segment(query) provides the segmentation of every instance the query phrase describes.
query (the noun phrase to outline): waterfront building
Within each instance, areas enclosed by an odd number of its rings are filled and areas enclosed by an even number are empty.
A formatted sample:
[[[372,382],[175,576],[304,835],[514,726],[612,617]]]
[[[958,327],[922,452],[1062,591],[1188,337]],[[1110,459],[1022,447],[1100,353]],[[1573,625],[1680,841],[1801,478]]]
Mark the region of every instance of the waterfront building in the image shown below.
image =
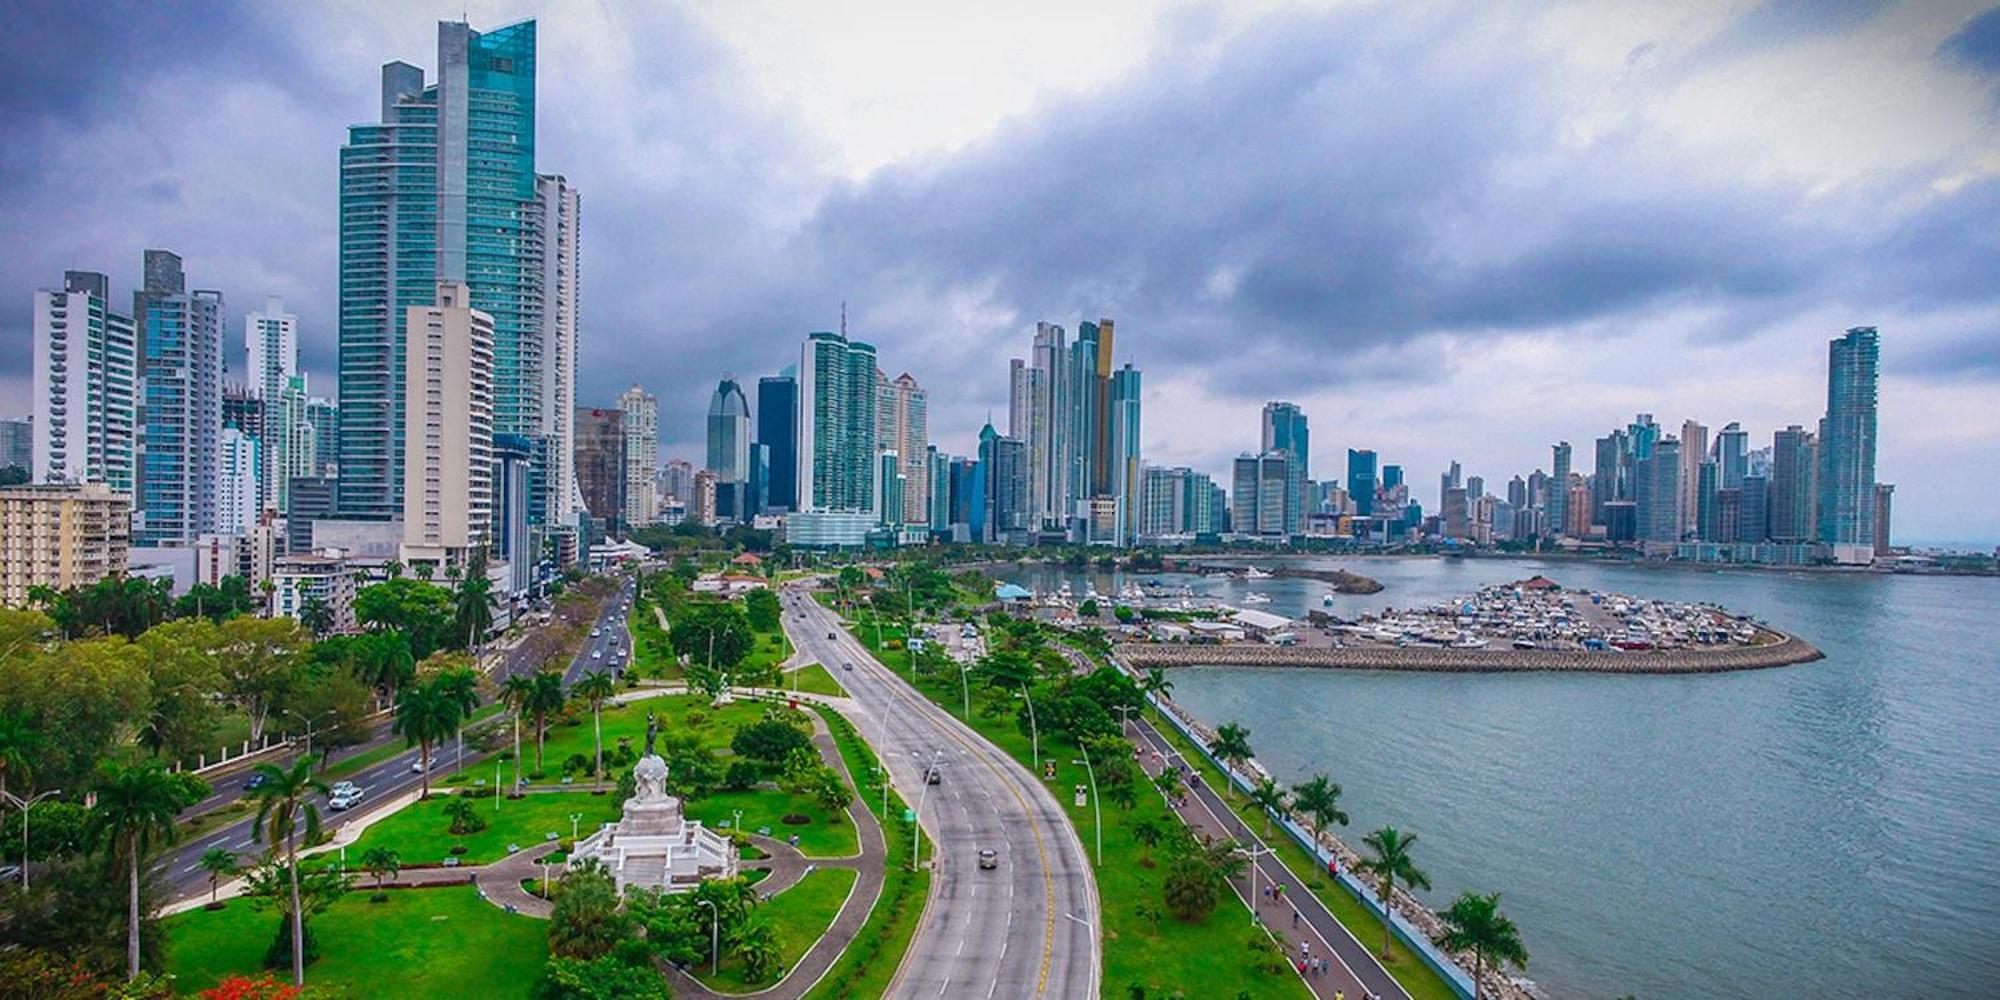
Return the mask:
[[[1287,471],[1290,481],[1286,494],[1284,521],[1286,535],[1302,533],[1307,504],[1305,485],[1310,478],[1310,437],[1307,417],[1296,403],[1273,401],[1265,404],[1261,416],[1261,447],[1264,452],[1283,451],[1288,455]]]
[[[272,595],[273,615],[300,619],[308,605],[322,605],[330,612],[333,633],[353,632],[357,626],[353,606],[357,590],[357,569],[341,556],[305,553],[282,556],[275,561],[271,578],[275,588]]]
[[[1815,516],[1818,442],[1815,434],[1795,424],[1775,433],[1772,448],[1769,516],[1771,540],[1778,543],[1793,544],[1809,542],[1815,537],[1817,520]]]
[[[1874,555],[1878,558],[1888,557],[1891,553],[1890,530],[1894,485],[1879,483],[1875,485],[1874,498]]]
[[[1531,506],[1529,497],[1531,493],[1530,481],[1517,474],[1508,481],[1507,488],[1506,501],[1511,507],[1526,509]],[[1541,475],[1538,470],[1535,474],[1538,478]]]
[[[187,289],[180,257],[170,251],[149,249],[144,252],[144,285],[134,295],[134,314],[139,350],[139,457],[133,544],[143,546],[186,544],[215,529],[222,386],[221,292]]]
[[[1694,526],[1692,537],[1710,541],[1722,540],[1716,520],[1717,480],[1718,472],[1716,463],[1711,460],[1705,460],[1697,464],[1697,483],[1694,492],[1697,506],[1696,513],[1692,519]]]
[[[766,448],[769,473],[765,483],[766,508],[775,511],[789,511],[798,509],[797,471],[798,389],[795,368],[788,366],[779,375],[762,377],[758,384],[755,441]]]
[[[441,573],[448,566],[468,566],[475,551],[484,551],[492,540],[495,415],[495,317],[471,306],[471,288],[464,283],[438,282],[435,305],[409,307],[405,312],[404,383],[412,392],[405,404],[401,561],[408,565],[431,564]]]
[[[1585,538],[1591,536],[1592,516],[1592,493],[1590,487],[1574,480],[1564,492],[1567,496],[1562,533],[1571,538]]]
[[[27,605],[31,588],[44,587],[60,590],[91,585],[106,577],[127,571],[130,522],[130,497],[101,482],[0,486],[0,604],[16,608]],[[80,308],[73,318],[83,320],[87,313]]]
[[[110,310],[108,278],[99,272],[66,271],[62,290],[37,290],[33,304],[32,481],[39,483],[101,482],[130,499],[135,487],[138,423],[137,397],[138,371],[137,336],[134,320]]]
[[[1375,451],[1349,449],[1347,461],[1347,490],[1356,516],[1370,517],[1375,514],[1378,491],[1376,469],[1377,457]],[[1400,467],[1387,467],[1397,469],[1399,486],[1400,482]],[[1387,479],[1385,467],[1383,479],[1385,486]]]
[[[1769,538],[1769,481],[1763,474],[1745,475],[1740,491],[1740,505],[1737,524],[1737,532],[1733,540],[1742,543],[1761,543]]]
[[[874,498],[877,409],[877,366],[874,346],[831,332],[812,332],[805,341],[799,368],[799,418],[797,480],[800,509],[870,513]]]
[[[1545,523],[1547,532],[1551,534],[1571,534],[1568,512],[1571,501],[1571,478],[1572,448],[1568,441],[1560,441],[1552,446],[1552,473],[1545,489],[1543,504],[1546,516]]]
[[[635,383],[617,397],[618,407],[623,414],[622,426],[625,437],[625,493],[623,516],[628,527],[643,527],[655,522],[659,505],[655,493],[658,468],[658,399]]]
[[[19,419],[0,419],[0,469],[17,468],[32,477],[33,463],[33,424],[31,420]]]
[[[1140,370],[1128,363],[1114,372],[1110,384],[1110,429],[1112,474],[1110,498],[1114,504],[1113,531],[1108,540],[1121,548],[1136,543],[1142,465],[1141,444],[1142,377]],[[1296,507],[1300,497],[1298,490],[1288,488],[1287,496]],[[1098,535],[1093,535],[1092,541],[1106,540]],[[1295,480],[1293,486],[1303,485]]]
[[[1731,421],[1716,435],[1713,456],[1718,468],[1717,489],[1740,489],[1744,478],[1749,474],[1749,458],[1748,435],[1737,422]]]
[[[1827,409],[1820,440],[1818,495],[1818,541],[1831,547],[1835,562],[1869,562],[1875,551],[1875,475],[1879,338],[1874,327],[1855,327],[1829,344]]]
[[[1231,528],[1234,534],[1285,538],[1285,500],[1290,488],[1289,454],[1284,452],[1246,453],[1234,459],[1231,498]]]
[[[883,511],[885,523],[922,524],[926,522],[929,508],[927,393],[907,371],[894,379],[881,379],[878,371],[876,433],[877,447],[895,452],[898,462],[895,472],[903,481],[898,496],[899,508],[894,512]]]
[[[1460,464],[1457,460],[1452,460],[1447,470],[1440,475],[1440,507],[1443,508],[1446,499],[1451,490],[1462,488],[1462,470]],[[1350,483],[1350,493],[1352,492]]]
[[[623,413],[615,409],[578,407],[573,422],[576,440],[576,480],[586,508],[594,526],[593,537],[622,536],[623,530],[620,520],[624,507],[624,450]],[[691,514],[694,505],[690,497]]]
[[[1443,536],[1448,539],[1469,540],[1474,536],[1474,514],[1468,489],[1462,486],[1453,486],[1445,489],[1442,499],[1442,524]]]
[[[1698,533],[1701,527],[1700,514],[1703,502],[1700,492],[1700,466],[1710,455],[1708,427],[1697,421],[1689,419],[1684,421],[1679,438],[1681,450],[1681,466],[1678,471],[1680,516],[1679,535],[1685,537]]]
[[[1679,508],[1680,443],[1677,437],[1669,436],[1650,440],[1647,457],[1637,463],[1636,487],[1638,528],[1641,540],[1649,543],[1668,544],[1680,541],[1680,526],[1684,519]]]
[[[1143,470],[1140,524],[1139,532],[1142,540],[1191,533],[1189,508],[1193,497],[1188,483],[1195,473],[1187,467],[1164,468],[1148,467]]]
[[[751,512],[742,509],[741,501],[747,496],[751,459],[752,427],[747,398],[733,377],[725,374],[712,394],[707,413],[706,462],[704,468],[715,475],[717,486],[717,516],[747,522]]]
[[[1628,467],[1625,455],[1629,446],[1624,430],[1613,430],[1609,435],[1596,439],[1594,446],[1594,463],[1591,481],[1591,524],[1606,525],[1603,508],[1606,503],[1616,500],[1628,499],[1626,475]]]
[[[950,489],[949,514],[949,532],[953,541],[970,542],[983,537],[986,505],[980,463],[975,457],[950,457],[948,474]]]

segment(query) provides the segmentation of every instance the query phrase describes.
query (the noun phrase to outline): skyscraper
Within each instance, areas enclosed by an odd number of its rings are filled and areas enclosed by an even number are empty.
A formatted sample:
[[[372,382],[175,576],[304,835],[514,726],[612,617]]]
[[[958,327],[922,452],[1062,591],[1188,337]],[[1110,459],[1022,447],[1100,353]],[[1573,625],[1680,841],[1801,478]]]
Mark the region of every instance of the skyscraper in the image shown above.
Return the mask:
[[[561,174],[536,176],[536,207],[542,241],[541,275],[542,313],[541,343],[543,428],[546,444],[531,443],[529,480],[533,520],[574,527],[583,502],[574,477],[574,434],[575,389],[578,366],[578,315],[580,224],[580,194]]]
[[[1067,358],[1066,332],[1062,326],[1039,322],[1034,338],[1027,382],[1030,395],[1026,419],[1031,493],[1030,506],[1035,530],[1062,529],[1075,508],[1071,470],[1074,463],[1074,426],[1068,415],[1073,393],[1073,372]]]
[[[1347,463],[1347,485],[1351,501],[1358,516],[1369,517],[1374,515],[1377,490],[1377,457],[1375,451],[1349,449]]]
[[[1816,530],[1815,505],[1817,469],[1817,445],[1814,435],[1798,425],[1792,425],[1774,434],[1772,453],[1772,472],[1769,490],[1769,536],[1774,542],[1794,544],[1812,541]]]
[[[658,467],[658,399],[635,383],[617,397],[619,409],[624,413],[623,430],[625,437],[625,493],[623,515],[628,527],[641,527],[652,524],[656,519],[659,505],[655,492]]]
[[[1566,441],[1561,441],[1552,446],[1552,475],[1545,489],[1546,495],[1543,502],[1546,515],[1544,525],[1550,535],[1563,535],[1569,526],[1568,511],[1572,457],[1571,445]]]
[[[801,510],[852,512],[869,511],[874,501],[877,355],[873,346],[834,332],[811,332],[804,344],[799,371],[798,497]]]
[[[349,517],[384,520],[401,510],[405,408],[403,310],[431,306],[437,283],[463,283],[470,290],[470,305],[494,318],[493,416],[495,432],[536,438],[544,516],[570,501],[561,494],[563,435],[556,409],[574,381],[576,200],[557,177],[547,184],[536,173],[536,23],[528,19],[485,33],[459,21],[438,23],[438,78],[427,86],[422,69],[402,62],[387,63],[381,71],[380,122],[352,125],[340,153],[340,505]]]
[[[758,385],[755,439],[768,449],[769,474],[766,502],[770,510],[793,511],[798,507],[797,475],[798,387],[794,368],[788,366],[780,375],[760,378]]]
[[[1743,478],[1749,474],[1749,457],[1748,435],[1737,422],[1731,421],[1715,437],[1713,457],[1718,465],[1718,489],[1741,489]]]
[[[260,441],[233,425],[225,425],[218,436],[218,478],[216,492],[216,518],[211,530],[217,533],[232,535],[242,535],[255,523],[259,507],[260,479]]]
[[[405,409],[401,560],[409,565],[430,564],[439,568],[467,565],[475,551],[483,552],[492,540],[494,453],[494,318],[470,306],[470,289],[462,283],[438,282],[435,305],[406,309],[404,385],[425,388],[409,397]]]
[[[903,480],[897,524],[922,524],[927,522],[929,506],[929,479],[927,415],[927,393],[908,372],[896,378],[878,381],[876,439],[878,447],[896,451],[899,472]],[[1018,512],[1025,521],[1026,500]]]
[[[1629,498],[1628,466],[1627,457],[1629,443],[1624,431],[1615,429],[1609,435],[1596,439],[1594,446],[1594,463],[1591,481],[1591,505],[1590,524],[1608,525],[1604,512],[1604,504]]]
[[[1001,435],[988,423],[980,430],[979,443],[980,485],[984,493],[984,534],[981,541],[1003,543],[1021,542],[1027,529],[1028,486],[1025,442]]]
[[[1680,507],[1680,442],[1676,437],[1650,439],[1648,457],[1638,462],[1636,479],[1638,532],[1640,540],[1651,543],[1671,544],[1680,540],[1683,517]]]
[[[579,407],[575,412],[576,456],[576,481],[591,519],[604,533],[622,534],[620,519],[624,509],[624,448],[623,413],[615,409]],[[695,518],[696,498],[689,497],[689,518]]]
[[[1678,528],[1684,536],[1697,529],[1701,500],[1699,493],[1699,465],[1709,457],[1709,435],[1707,427],[1695,420],[1684,420],[1679,439],[1681,448],[1681,467],[1679,471],[1681,523]]]
[[[34,294],[33,338],[34,344],[32,477],[34,482],[100,482],[129,500],[135,488],[137,429],[137,335],[132,318],[110,311],[108,278],[97,272],[67,271],[62,291],[40,290]]]
[[[248,312],[245,317],[245,337],[248,365],[248,379],[253,390],[264,400],[274,399],[283,388],[286,380],[297,372],[297,316],[285,311],[282,298],[269,296],[263,310]]]
[[[201,534],[214,531],[220,456],[222,378],[221,293],[213,291],[187,291],[180,258],[167,250],[144,251],[144,287],[133,295],[139,348],[140,421],[137,511],[133,544],[144,546],[191,543]]]
[[[1819,512],[1818,540],[1833,547],[1836,561],[1871,561],[1875,547],[1875,474],[1879,340],[1875,327],[1855,327],[1829,344],[1827,409],[1820,444]]]
[[[0,419],[0,468],[17,467],[24,473],[33,474],[33,422],[29,420]]]
[[[1284,452],[1246,453],[1234,459],[1231,496],[1231,527],[1234,534],[1281,537],[1286,534],[1284,523],[1284,504],[1290,478],[1288,467],[1289,454]]]
[[[706,420],[706,459],[704,468],[715,474],[717,485],[717,517],[732,518],[747,521],[753,513],[742,509],[751,476],[752,428],[748,401],[734,377],[725,374],[712,394]]]
[[[1284,451],[1290,456],[1286,469],[1292,483],[1287,492],[1284,520],[1286,534],[1302,533],[1307,504],[1304,485],[1310,478],[1310,449],[1307,417],[1298,405],[1283,401],[1271,401],[1263,407],[1261,425],[1261,443],[1263,451]]]
[[[1110,539],[1115,545],[1128,546],[1135,543],[1142,472],[1141,437],[1142,373],[1129,363],[1113,373],[1110,383],[1110,459],[1112,470],[1109,495],[1116,504],[1114,537]]]

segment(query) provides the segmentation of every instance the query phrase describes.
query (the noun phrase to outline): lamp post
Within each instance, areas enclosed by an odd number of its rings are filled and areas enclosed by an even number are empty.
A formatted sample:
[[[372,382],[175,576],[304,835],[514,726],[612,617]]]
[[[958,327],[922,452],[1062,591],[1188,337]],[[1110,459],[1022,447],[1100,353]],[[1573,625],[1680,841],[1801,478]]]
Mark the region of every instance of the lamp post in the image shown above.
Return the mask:
[[[572,844],[578,839],[580,820],[583,814],[581,813],[571,813],[569,817],[572,823]]]
[[[961,677],[961,681],[964,717],[969,725],[970,719],[969,696],[969,682],[968,677],[970,666],[968,661],[961,659],[959,663],[959,670]]]
[[[696,899],[697,905],[706,906],[711,910],[711,976],[716,976],[719,960],[719,912],[712,901],[704,899]]]
[[[927,772],[923,777],[923,787],[915,810],[912,814],[912,871],[918,871],[920,847],[920,819],[922,806],[927,796],[930,785]],[[935,769],[942,754],[942,750],[934,750],[930,766]],[[916,757],[917,753],[912,750],[912,756]]]
[[[1083,759],[1072,762],[1085,766],[1091,789],[1092,804],[1095,816],[1094,823],[1094,833],[1097,865],[1102,866],[1102,834],[1101,801],[1094,777],[1094,769],[1091,764],[1087,748],[1079,741],[1079,748]]]
[[[497,813],[500,808],[500,792],[502,765],[500,761],[496,758],[495,765],[495,776],[493,785],[494,791],[494,809]]]
[[[1240,847],[1236,849],[1238,853],[1242,853],[1249,859],[1250,879],[1250,905],[1253,926],[1260,922],[1257,910],[1257,877],[1259,869],[1257,862],[1259,858],[1274,853],[1274,849],[1267,847],[1248,848]]]
[[[293,710],[287,710],[285,714],[302,722],[306,728],[304,748],[304,755],[309,758],[311,754],[311,742],[315,727],[318,721],[337,713],[337,709],[328,709],[309,718]]]
[[[1031,696],[1027,683],[1023,681],[1021,686],[1023,698],[1026,700],[1031,724],[1031,743],[1035,767],[1039,769],[1041,765],[1039,754],[1039,732]]]
[[[50,789],[24,799],[12,793],[0,791],[0,801],[21,810],[22,817],[21,866],[21,885],[24,895],[29,887],[29,819],[28,812],[33,805],[45,799],[62,794],[60,789]]]

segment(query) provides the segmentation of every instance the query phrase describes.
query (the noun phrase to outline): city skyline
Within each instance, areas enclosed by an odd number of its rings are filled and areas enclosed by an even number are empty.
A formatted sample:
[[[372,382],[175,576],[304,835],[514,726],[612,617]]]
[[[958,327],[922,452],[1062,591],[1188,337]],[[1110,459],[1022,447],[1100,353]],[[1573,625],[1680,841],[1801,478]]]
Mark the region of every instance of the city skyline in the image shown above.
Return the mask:
[[[1004,87],[977,57],[966,70],[988,95],[947,92],[960,123],[936,149],[883,124],[847,131],[836,100],[881,84],[835,73],[828,98],[801,97],[770,46],[814,46],[793,36],[757,43],[728,14],[550,10],[524,5],[471,9],[481,29],[540,17],[543,112],[537,160],[558,165],[588,195],[578,403],[605,407],[635,379],[661,398],[662,455],[698,456],[707,393],[720,371],[772,372],[848,298],[851,332],[929,389],[930,438],[962,455],[1011,389],[1004,358],[1024,354],[1035,323],[1119,317],[1119,357],[1144,367],[1147,463],[1224,475],[1264,401],[1296,401],[1319,428],[1312,468],[1341,469],[1345,449],[1373,450],[1423,483],[1454,456],[1495,482],[1546,465],[1551,441],[1583,442],[1636,410],[1764,435],[1821,413],[1824,342],[1855,325],[1879,326],[1883,345],[1879,481],[1896,483],[1898,540],[1992,542],[1980,492],[1950,468],[1998,461],[1992,344],[1991,243],[1972,234],[2000,194],[1991,172],[1992,18],[1934,5],[1769,23],[1776,15],[1684,13],[1678,21],[1609,25],[1613,13],[1479,14],[1459,28],[1433,13],[1404,26],[1372,11],[1083,15],[1136,50],[1078,78],[1050,54]],[[135,287],[141,249],[173,248],[200,285],[223,291],[229,380],[245,381],[238,311],[278,294],[298,317],[301,363],[318,395],[332,394],[334,136],[372,116],[381,59],[430,63],[435,15],[357,12],[306,20],[243,9],[216,56],[239,80],[181,67],[178,90],[242,112],[245,142],[200,140],[240,155],[223,165],[159,121],[139,66],[80,83],[53,71],[12,88],[27,182],[0,200],[0,218],[51,237],[0,264],[0,387],[27,399],[31,292],[61,286],[63,269],[105,270],[118,296]],[[1267,102],[1272,123],[1314,121],[1351,100],[1414,114],[1408,135],[1336,128],[1283,164],[1214,163],[1167,132],[1189,107]],[[1494,86],[1477,104],[1497,121],[1420,178],[1468,198],[1464,232],[1395,238],[1387,230],[1430,204],[1383,168],[1355,166],[1432,133],[1422,123],[1505,76],[1510,70],[1561,98],[1536,111],[1524,86]],[[783,170],[730,164],[653,183],[631,173],[644,156],[761,130],[761,160],[802,154]],[[143,120],[164,152],[146,169],[81,179],[31,168]],[[48,54],[17,53],[30,71],[71,47],[143,30],[199,31],[113,10],[30,31]],[[1471,39],[1511,15],[1528,37],[1572,43],[1565,58],[1474,46],[1463,67],[1440,67],[1411,33]],[[1859,97],[1841,77],[1877,58],[1910,70],[1855,101],[1839,149],[1820,148],[1804,134],[1816,101]],[[1833,96],[1780,98],[1756,135],[1730,131],[1729,90],[1785,76],[1827,81]],[[1549,182],[1607,183],[1612,196],[1571,206],[1544,189],[1508,190],[1490,171],[1519,157],[1545,157]],[[1170,171],[1130,174],[1160,218],[1138,216],[1103,192],[1145,126]],[[1203,247],[1177,193],[1214,180],[1215,211],[1252,249]],[[1375,256],[1448,251],[1460,273],[1420,283]],[[1361,77],[1366,69],[1427,73],[1438,94],[1392,100]],[[599,136],[575,116],[651,90],[686,92],[685,108],[637,99]],[[1285,219],[1250,214],[1230,175],[1290,194]],[[1023,184],[1022,163],[1070,149],[1103,149],[1045,182]],[[1621,83],[1633,107],[1610,118],[1577,81]],[[610,37],[667,45],[689,68],[661,71]],[[1186,127],[1204,145],[1253,142],[1264,125]],[[1054,183],[1102,199],[1099,210],[1052,218]],[[644,228],[673,232],[665,283],[614,258],[649,259],[664,245]],[[1351,68],[1303,58],[1296,45],[1314,40],[1348,56]],[[1378,207],[1358,214],[1309,191],[1332,185]],[[1255,246],[1302,248],[1299,270],[1287,274]],[[1023,224],[1043,227],[1028,257],[1007,246]],[[1077,255],[1085,236],[1105,242],[1088,266]],[[957,37],[979,26],[899,28]],[[1641,154],[1670,154],[1649,170],[1627,171]],[[1526,234],[1502,231],[1554,205]],[[1702,152],[1705,168],[1662,181]],[[865,17],[830,38],[882,27]],[[1870,238],[1844,235],[1865,215]],[[1209,70],[1180,65],[1206,50]]]

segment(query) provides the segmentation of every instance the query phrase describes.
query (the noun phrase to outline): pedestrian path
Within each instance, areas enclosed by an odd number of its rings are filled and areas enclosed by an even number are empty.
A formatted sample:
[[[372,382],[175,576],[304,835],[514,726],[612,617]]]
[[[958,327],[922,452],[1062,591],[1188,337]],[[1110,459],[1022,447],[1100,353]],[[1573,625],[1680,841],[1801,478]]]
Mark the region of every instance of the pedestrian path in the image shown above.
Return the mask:
[[[1360,941],[1347,931],[1316,896],[1304,889],[1301,877],[1261,837],[1237,816],[1190,763],[1144,718],[1129,719],[1124,732],[1141,750],[1140,763],[1150,778],[1171,767],[1183,772],[1183,795],[1168,804],[1198,838],[1232,841],[1253,859],[1243,875],[1231,880],[1232,888],[1279,941],[1295,970],[1305,963],[1302,979],[1317,997],[1332,998],[1409,1000],[1409,995]]]
[[[479,886],[481,897],[507,911],[546,920],[554,909],[550,902],[527,891],[521,884],[524,879],[543,877],[541,859],[556,850],[559,844],[553,841],[542,843],[510,855],[480,870],[473,881]]]

